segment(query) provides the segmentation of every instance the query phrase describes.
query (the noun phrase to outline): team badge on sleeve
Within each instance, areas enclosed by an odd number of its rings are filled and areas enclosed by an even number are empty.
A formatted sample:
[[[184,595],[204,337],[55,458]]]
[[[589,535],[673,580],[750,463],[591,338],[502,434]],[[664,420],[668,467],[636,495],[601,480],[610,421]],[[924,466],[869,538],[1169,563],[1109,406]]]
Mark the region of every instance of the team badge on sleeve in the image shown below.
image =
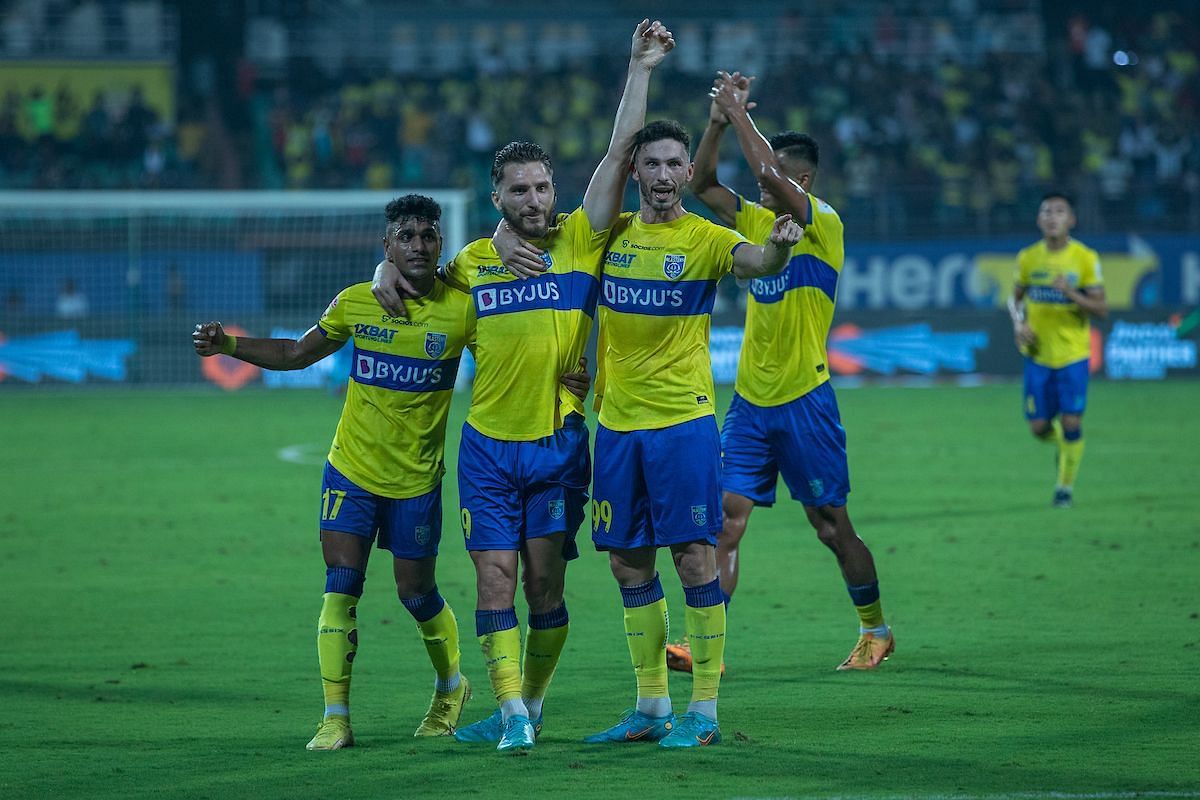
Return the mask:
[[[701,527],[707,525],[708,519],[708,505],[696,505],[691,507],[692,517],[694,524]]]
[[[552,520],[557,520],[562,518],[565,513],[565,503],[563,499],[549,501],[548,506],[549,515]]]
[[[684,271],[686,255],[668,254],[664,256],[663,269],[665,276],[672,280],[678,279]]]
[[[427,332],[425,338],[425,351],[430,358],[438,358],[445,352],[447,343],[447,334],[439,333]]]

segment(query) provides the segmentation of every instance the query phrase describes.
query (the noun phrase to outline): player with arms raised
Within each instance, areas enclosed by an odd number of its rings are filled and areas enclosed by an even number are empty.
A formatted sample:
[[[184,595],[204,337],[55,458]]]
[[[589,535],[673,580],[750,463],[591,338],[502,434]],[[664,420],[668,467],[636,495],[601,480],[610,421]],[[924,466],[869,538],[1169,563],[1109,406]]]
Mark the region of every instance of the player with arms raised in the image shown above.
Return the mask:
[[[1086,403],[1090,350],[1090,316],[1105,318],[1108,312],[1098,253],[1069,236],[1076,222],[1071,199],[1058,191],[1043,196],[1036,221],[1044,239],[1019,252],[1013,294],[1008,303],[1017,346],[1025,357],[1024,376],[1025,415],[1035,439],[1057,446],[1057,482],[1053,498],[1053,506],[1066,509],[1073,505],[1073,485],[1083,456],[1082,419]]]
[[[591,468],[582,401],[559,388],[558,375],[579,363],[589,336],[600,286],[599,277],[608,231],[619,212],[634,135],[643,123],[650,72],[675,44],[670,32],[658,22],[642,21],[633,34],[630,65],[609,148],[590,181],[581,207],[559,219],[554,214],[555,192],[550,158],[538,145],[518,141],[498,150],[492,170],[493,202],[504,218],[499,228],[531,243],[537,268],[522,272],[533,277],[518,279],[505,268],[491,239],[469,243],[446,267],[446,281],[470,295],[478,316],[477,368],[469,416],[463,428],[459,457],[460,502],[465,541],[477,571],[476,629],[499,708],[492,716],[457,731],[459,741],[496,742],[499,750],[530,750],[542,725],[543,700],[568,634],[568,614],[563,598],[566,562],[578,556],[574,536],[584,517]],[[529,616],[522,669],[521,640],[514,602],[520,561]],[[376,277],[379,296],[386,307],[399,301],[396,272],[383,264]]]
[[[748,244],[741,235],[683,210],[681,195],[693,175],[688,134],[677,122],[657,121],[644,127],[636,136],[632,173],[640,192],[640,212],[623,215],[613,229],[606,255],[600,313],[599,370],[596,399],[599,414],[593,508],[593,542],[607,553],[623,599],[626,637],[637,680],[637,705],[614,726],[586,739],[590,742],[658,741],[664,747],[698,747],[721,741],[716,708],[725,635],[725,610],[718,582],[714,549],[720,528],[721,451],[714,411],[714,390],[708,344],[710,320],[718,280],[731,271],[740,278],[754,278],[780,271],[803,231],[784,213],[762,234],[763,246]],[[667,608],[655,563],[659,547],[669,547],[688,605],[684,624],[694,648],[693,693],[688,712],[675,719],[668,691],[666,658]]]
[[[736,589],[739,575],[739,546],[755,505],[772,506],[780,473],[794,499],[800,502],[820,541],[834,553],[860,620],[858,643],[837,669],[873,669],[894,650],[894,638],[884,620],[873,556],[852,525],[846,507],[849,483],[844,430],[829,375],[826,347],[844,255],[843,226],[835,210],[810,193],[820,159],[817,143],[808,135],[790,131],[765,139],[749,116],[749,78],[720,72],[713,89],[709,123],[697,151],[697,173],[691,188],[723,221],[749,237],[762,235],[778,213],[791,213],[804,227],[804,238],[792,249],[786,270],[777,277],[751,282],[743,342],[733,399],[722,430],[724,457],[724,524],[717,548],[722,587],[728,599]],[[750,202],[719,183],[715,171],[721,134],[732,125],[744,155],[760,185],[761,204]],[[687,647],[671,646],[672,663],[685,668],[690,660]]]
[[[461,352],[474,340],[475,318],[467,298],[434,279],[441,247],[440,208],[431,198],[409,194],[387,204],[386,257],[404,273],[412,291],[406,320],[388,316],[372,296],[369,283],[356,284],[340,292],[315,325],[298,340],[233,337],[217,321],[197,325],[192,340],[199,356],[222,354],[271,370],[301,370],[352,342],[353,363],[344,406],[324,470],[319,533],[326,566],[325,594],[319,621],[317,642],[326,711],[308,750],[334,750],[354,745],[349,710],[351,672],[359,641],[356,616],[372,542],[393,553],[396,587],[402,604],[414,618],[437,675],[433,700],[416,736],[453,734],[471,689],[459,670],[459,637],[455,615],[437,590],[435,568],[442,523],[441,490],[445,429]]]

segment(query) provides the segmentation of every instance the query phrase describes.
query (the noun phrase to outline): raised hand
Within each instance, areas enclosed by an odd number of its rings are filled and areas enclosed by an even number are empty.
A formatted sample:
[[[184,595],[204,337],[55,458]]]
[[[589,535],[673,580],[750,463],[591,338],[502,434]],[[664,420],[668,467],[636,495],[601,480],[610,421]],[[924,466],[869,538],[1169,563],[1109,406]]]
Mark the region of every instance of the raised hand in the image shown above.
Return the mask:
[[[662,62],[668,52],[675,47],[675,41],[671,32],[658,20],[652,22],[648,19],[644,19],[637,27],[633,36],[631,50],[631,60],[636,63],[648,69],[652,69]]]
[[[731,74],[719,70],[709,95],[713,100],[710,106],[710,121],[717,123],[728,122],[730,112],[742,109],[749,111],[755,108],[757,104],[749,100],[751,84],[755,80],[755,76],[744,76],[738,70]]]
[[[783,246],[790,248],[799,243],[803,237],[804,229],[794,221],[791,214],[783,214],[776,218],[769,239],[772,244]]]
[[[226,341],[226,335],[220,322],[213,321],[196,325],[192,337],[194,347],[197,354],[203,357],[213,356],[221,353]]]

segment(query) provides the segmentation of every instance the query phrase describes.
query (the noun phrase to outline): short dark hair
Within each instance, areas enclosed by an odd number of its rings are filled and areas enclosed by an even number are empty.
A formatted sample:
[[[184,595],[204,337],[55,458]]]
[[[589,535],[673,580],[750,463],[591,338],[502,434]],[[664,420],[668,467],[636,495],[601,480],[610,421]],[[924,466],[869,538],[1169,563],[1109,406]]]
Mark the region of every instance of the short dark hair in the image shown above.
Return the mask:
[[[394,199],[387,204],[385,212],[388,223],[388,232],[404,220],[411,218],[427,221],[436,228],[440,228],[441,206],[430,197],[418,194],[409,194]]]
[[[1052,199],[1059,199],[1064,200],[1073,211],[1074,207],[1074,199],[1064,191],[1058,190],[1052,190],[1047,192],[1042,196],[1040,203]]]
[[[788,130],[775,134],[768,140],[771,148],[776,154],[807,161],[815,167],[819,166],[819,146],[815,139],[807,134],[792,130]]]
[[[504,168],[511,163],[520,163],[542,162],[550,174],[553,175],[553,167],[550,157],[541,146],[531,142],[517,141],[505,145],[496,152],[491,172],[491,179],[493,188],[498,187],[503,178]]]
[[[672,120],[657,120],[646,125],[634,135],[634,157],[642,146],[661,140],[670,139],[681,142],[690,155],[690,137],[687,131],[679,122]]]

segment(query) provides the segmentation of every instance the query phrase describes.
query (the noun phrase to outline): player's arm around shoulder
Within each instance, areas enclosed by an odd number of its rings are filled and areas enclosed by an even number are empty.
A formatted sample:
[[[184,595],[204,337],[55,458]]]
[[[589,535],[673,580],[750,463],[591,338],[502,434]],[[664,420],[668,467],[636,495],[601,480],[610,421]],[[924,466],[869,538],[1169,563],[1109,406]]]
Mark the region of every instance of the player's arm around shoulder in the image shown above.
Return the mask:
[[[774,274],[783,270],[789,259],[792,248],[803,238],[804,229],[794,221],[790,214],[781,214],[775,221],[765,243],[761,246],[746,244],[737,247],[733,252],[733,274],[740,279],[750,279]]]

